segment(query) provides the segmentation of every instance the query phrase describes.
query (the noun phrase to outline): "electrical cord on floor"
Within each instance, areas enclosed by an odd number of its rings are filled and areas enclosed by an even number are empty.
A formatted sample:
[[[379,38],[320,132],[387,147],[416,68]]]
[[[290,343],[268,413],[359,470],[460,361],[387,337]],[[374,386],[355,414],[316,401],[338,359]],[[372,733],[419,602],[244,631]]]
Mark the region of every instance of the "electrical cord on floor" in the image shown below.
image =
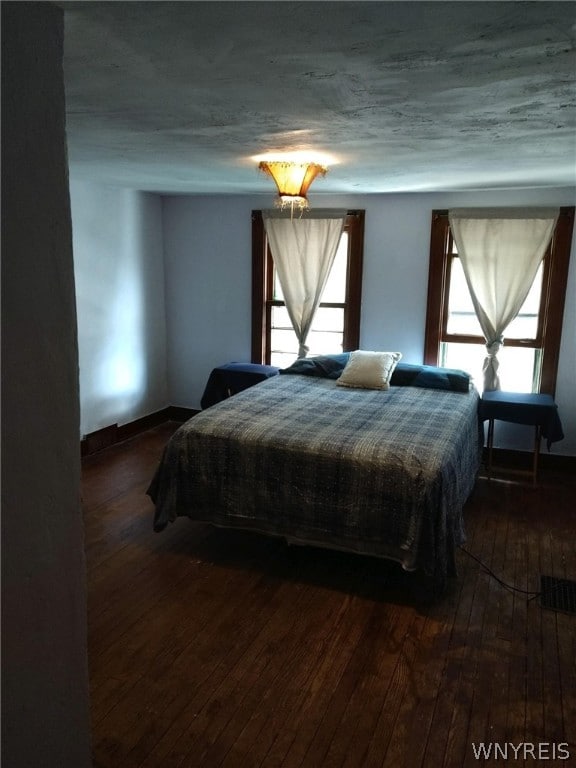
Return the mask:
[[[530,596],[528,602],[540,596],[543,593],[540,591],[536,592],[523,589],[507,583],[500,578],[481,560],[464,547],[460,546],[461,550],[480,565],[486,573],[492,577],[504,588],[513,593],[518,593]]]

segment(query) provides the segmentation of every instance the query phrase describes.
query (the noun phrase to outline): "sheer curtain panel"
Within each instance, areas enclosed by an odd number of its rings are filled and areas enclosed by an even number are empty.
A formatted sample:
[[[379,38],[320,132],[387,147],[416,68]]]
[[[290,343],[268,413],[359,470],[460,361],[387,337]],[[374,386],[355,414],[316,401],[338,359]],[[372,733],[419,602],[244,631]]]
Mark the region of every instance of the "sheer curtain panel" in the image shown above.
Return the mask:
[[[449,222],[476,313],[486,341],[487,354],[483,366],[485,390],[500,390],[497,355],[504,341],[504,332],[521,308],[531,287],[540,263],[550,242],[559,213],[558,209],[543,208],[539,209],[461,209],[449,211]]]
[[[305,218],[292,218],[275,211],[263,211],[263,220],[272,256],[282,290],[287,311],[299,342],[298,357],[305,357],[308,352],[306,341],[335,257],[345,221],[346,211],[318,211],[306,214]]]

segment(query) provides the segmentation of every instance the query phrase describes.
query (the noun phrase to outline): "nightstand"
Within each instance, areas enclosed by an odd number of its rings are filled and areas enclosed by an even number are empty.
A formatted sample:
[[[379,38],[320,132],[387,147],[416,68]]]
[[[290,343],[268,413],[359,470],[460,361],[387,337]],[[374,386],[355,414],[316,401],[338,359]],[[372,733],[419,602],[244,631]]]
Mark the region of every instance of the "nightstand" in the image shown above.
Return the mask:
[[[564,437],[556,403],[550,394],[517,393],[498,391],[488,391],[483,394],[479,406],[479,415],[482,420],[488,420],[487,448],[488,452],[488,478],[492,473],[492,461],[494,430],[494,421],[499,420],[534,427],[534,447],[531,474],[534,486],[537,481],[538,465],[541,437],[546,438],[549,450],[552,442],[560,440]]]
[[[229,397],[279,373],[279,368],[274,366],[246,363],[230,362],[213,369],[208,380],[201,402],[201,408],[205,409]]]

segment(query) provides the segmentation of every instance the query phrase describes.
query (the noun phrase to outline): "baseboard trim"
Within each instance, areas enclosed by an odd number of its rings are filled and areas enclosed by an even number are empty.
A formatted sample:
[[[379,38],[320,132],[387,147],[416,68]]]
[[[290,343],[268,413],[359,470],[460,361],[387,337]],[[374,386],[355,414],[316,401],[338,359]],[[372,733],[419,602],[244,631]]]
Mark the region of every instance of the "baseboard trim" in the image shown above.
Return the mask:
[[[108,447],[117,442],[118,424],[113,424],[96,431],[85,436],[81,441],[81,456],[83,457],[95,453]]]
[[[533,455],[531,451],[525,451],[497,448],[493,448],[493,464],[504,468],[508,467],[512,469],[531,469]],[[562,472],[576,472],[576,456],[572,456],[548,453],[544,447],[539,454],[539,469]],[[487,463],[487,449],[484,449],[483,459],[485,466]]]
[[[184,422],[198,413],[198,410],[174,406],[169,406],[158,411],[123,425],[113,424],[86,435],[81,441],[81,457],[87,456],[109,447],[117,443],[125,441],[147,430],[160,425],[168,421]]]
[[[176,406],[170,406],[166,409],[168,416],[168,420],[173,421],[184,422],[196,415],[201,411],[194,409]]]

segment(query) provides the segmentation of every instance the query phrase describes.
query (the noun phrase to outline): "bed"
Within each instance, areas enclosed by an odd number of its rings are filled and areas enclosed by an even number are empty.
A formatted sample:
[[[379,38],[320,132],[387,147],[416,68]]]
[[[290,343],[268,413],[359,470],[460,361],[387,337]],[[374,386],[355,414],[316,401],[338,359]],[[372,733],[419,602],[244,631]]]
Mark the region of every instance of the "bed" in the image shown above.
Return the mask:
[[[241,528],[286,538],[290,542],[324,546],[395,560],[407,571],[421,570],[432,577],[436,592],[444,589],[448,577],[456,575],[455,550],[464,540],[463,507],[473,488],[480,462],[483,436],[478,415],[479,396],[467,377],[464,385],[440,387],[438,380],[448,381],[444,372],[430,385],[434,371],[428,366],[399,366],[387,391],[338,387],[338,372],[331,364],[318,372],[308,360],[304,370],[270,378],[196,415],[178,429],[170,439],[147,493],[155,504],[154,527],[158,532],[181,516],[226,527]]]

